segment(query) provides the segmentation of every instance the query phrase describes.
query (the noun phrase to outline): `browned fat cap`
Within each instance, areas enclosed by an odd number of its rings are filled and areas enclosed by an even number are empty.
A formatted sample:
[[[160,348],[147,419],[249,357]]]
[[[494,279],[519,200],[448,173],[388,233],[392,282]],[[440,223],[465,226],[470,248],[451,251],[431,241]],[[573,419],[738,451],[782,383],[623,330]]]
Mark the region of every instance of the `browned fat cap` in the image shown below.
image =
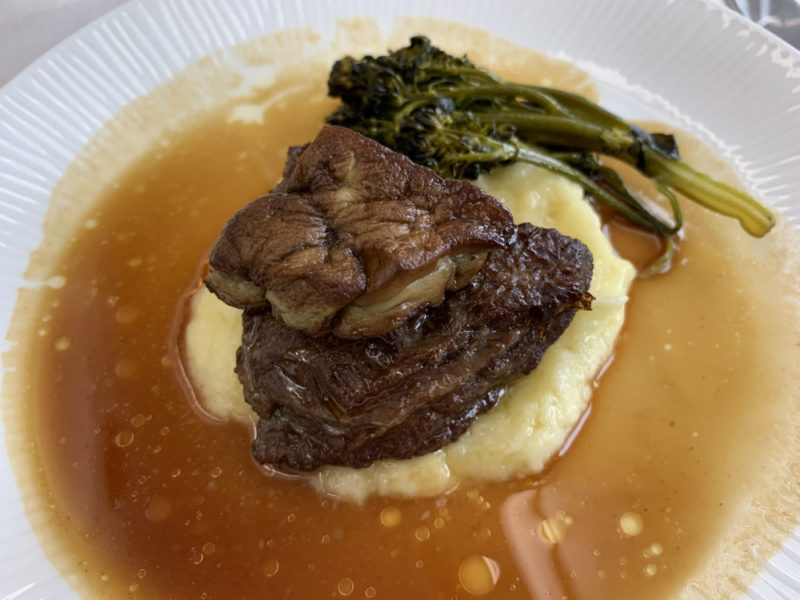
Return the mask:
[[[391,331],[424,305],[441,305],[445,292],[463,288],[483,265],[488,248],[504,247],[513,230],[513,218],[501,203],[468,182],[442,179],[433,172],[359,134],[342,127],[325,126],[311,144],[290,150],[282,181],[270,193],[252,201],[230,219],[212,249],[206,285],[226,303],[241,308],[270,306],[273,316],[291,328],[314,334],[331,331],[337,337],[352,339],[372,337]]]

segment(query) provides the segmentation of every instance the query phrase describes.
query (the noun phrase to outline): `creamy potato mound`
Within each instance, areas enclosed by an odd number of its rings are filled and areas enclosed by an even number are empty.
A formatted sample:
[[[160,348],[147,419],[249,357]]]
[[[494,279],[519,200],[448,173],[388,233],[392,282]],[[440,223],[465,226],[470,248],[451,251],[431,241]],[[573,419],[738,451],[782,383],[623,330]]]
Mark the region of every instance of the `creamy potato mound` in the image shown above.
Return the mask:
[[[583,197],[580,187],[559,176],[528,165],[514,165],[480,178],[477,185],[505,203],[518,223],[527,222],[556,229],[584,242],[594,255],[594,272],[590,291],[596,298],[592,311],[579,311],[565,333],[548,349],[538,368],[509,387],[496,407],[478,418],[461,438],[435,452],[412,459],[379,461],[367,468],[325,467],[314,473],[312,481],[320,490],[359,503],[372,494],[403,497],[430,496],[444,492],[463,482],[497,481],[538,472],[559,449],[584,410],[590,397],[592,380],[610,355],[623,322],[627,292],[635,273],[630,263],[616,256],[607,238],[603,235],[597,215]],[[192,299],[190,320],[186,330],[187,369],[203,408],[219,419],[257,420],[255,414],[244,401],[242,387],[234,371],[236,351],[241,339],[241,312],[223,303],[203,288]]]

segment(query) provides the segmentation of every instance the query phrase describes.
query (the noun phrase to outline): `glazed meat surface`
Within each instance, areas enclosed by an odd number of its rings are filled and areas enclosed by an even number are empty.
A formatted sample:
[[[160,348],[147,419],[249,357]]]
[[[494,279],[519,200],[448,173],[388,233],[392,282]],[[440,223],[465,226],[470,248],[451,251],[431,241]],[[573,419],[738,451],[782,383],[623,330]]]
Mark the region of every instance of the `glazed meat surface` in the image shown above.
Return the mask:
[[[229,221],[212,250],[207,286],[226,303],[242,308],[271,308],[272,316],[292,329],[350,339],[370,338],[393,329],[424,306],[441,304],[446,292],[462,288],[482,266],[488,249],[502,247],[513,229],[513,219],[502,204],[468,182],[442,179],[432,171],[348,129],[327,125],[311,144],[290,150],[283,179],[270,193],[251,202]]]
[[[496,404],[504,385],[536,367],[547,347],[561,335],[578,309],[588,309],[592,299],[588,292],[592,271],[592,256],[584,244],[551,230],[524,224],[510,232],[506,249],[490,250],[484,266],[464,288],[451,293],[441,305],[427,307],[384,336],[349,341],[330,334],[313,336],[286,326],[265,309],[250,308],[244,311],[242,345],[237,354],[237,373],[244,386],[245,397],[260,417],[251,451],[259,462],[290,470],[309,471],[328,464],[362,467],[382,458],[406,458],[432,451],[458,438],[478,415]]]

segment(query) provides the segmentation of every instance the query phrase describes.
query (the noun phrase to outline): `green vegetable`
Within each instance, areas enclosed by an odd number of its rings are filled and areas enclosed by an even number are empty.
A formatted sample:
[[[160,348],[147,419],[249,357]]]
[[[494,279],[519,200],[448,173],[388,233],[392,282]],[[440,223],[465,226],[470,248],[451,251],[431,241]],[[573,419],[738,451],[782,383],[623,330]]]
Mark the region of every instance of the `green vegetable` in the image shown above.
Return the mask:
[[[334,63],[328,82],[329,94],[342,100],[340,108],[327,118],[329,123],[349,127],[433,169],[443,177],[472,179],[500,165],[521,161],[549,169],[579,183],[588,195],[616,211],[634,224],[666,239],[666,256],[660,264],[668,264],[673,247],[672,238],[682,226],[681,210],[674,192],[678,192],[712,210],[738,219],[744,229],[754,236],[764,236],[776,222],[772,212],[750,196],[695,170],[681,160],[672,135],[647,133],[597,105],[577,95],[563,91],[508,82],[477,68],[465,58],[455,58],[431,45],[427,38],[415,36],[407,47],[376,58],[368,56],[358,60],[348,56]],[[673,215],[671,223],[656,216],[629,191],[617,173],[599,162],[600,154],[624,161],[651,178],[670,204]]]

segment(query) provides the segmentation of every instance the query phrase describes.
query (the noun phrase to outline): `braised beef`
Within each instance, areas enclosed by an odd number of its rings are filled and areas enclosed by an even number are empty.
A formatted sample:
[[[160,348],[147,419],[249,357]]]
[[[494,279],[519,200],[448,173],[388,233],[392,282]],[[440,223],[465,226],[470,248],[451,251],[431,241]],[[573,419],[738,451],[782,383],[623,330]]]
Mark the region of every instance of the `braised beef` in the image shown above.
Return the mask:
[[[244,388],[245,397],[260,417],[252,450],[256,460],[284,469],[307,471],[326,465],[362,467],[382,458],[406,458],[426,453],[458,438],[478,415],[497,404],[505,384],[536,367],[547,347],[561,335],[578,309],[588,309],[592,300],[588,292],[592,269],[592,255],[582,243],[554,231],[523,224],[510,233],[507,248],[490,251],[483,267],[465,287],[449,294],[444,303],[426,308],[383,336],[349,341],[330,334],[312,336],[286,326],[267,309],[249,308],[244,311],[242,345],[237,354],[237,371]]]
[[[270,193],[251,202],[229,221],[211,252],[207,286],[224,301],[236,307],[271,308],[272,316],[294,329],[352,339],[373,337],[391,330],[424,306],[441,304],[446,291],[461,289],[482,266],[488,249],[502,247],[513,228],[513,220],[502,204],[468,182],[442,179],[431,171],[355,132],[340,127],[326,126],[309,146],[291,149],[282,181]]]

